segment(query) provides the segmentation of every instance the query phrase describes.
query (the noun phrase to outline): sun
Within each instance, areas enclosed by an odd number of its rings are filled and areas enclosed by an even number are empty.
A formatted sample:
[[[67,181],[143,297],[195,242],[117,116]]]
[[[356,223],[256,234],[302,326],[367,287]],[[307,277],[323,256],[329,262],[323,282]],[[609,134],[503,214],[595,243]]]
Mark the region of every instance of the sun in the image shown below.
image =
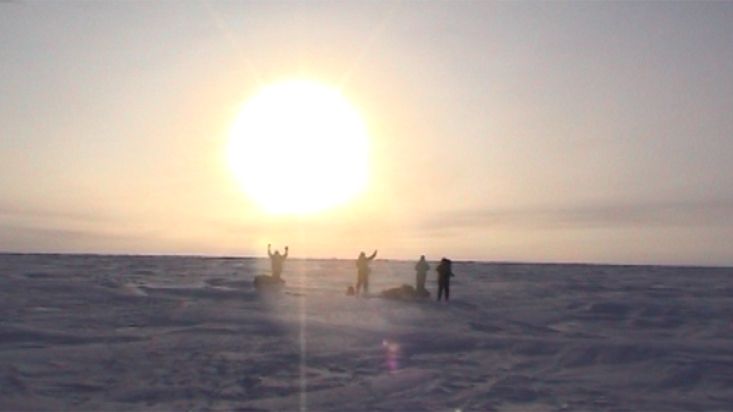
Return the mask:
[[[245,103],[232,126],[228,150],[229,163],[245,193],[260,205],[267,212],[281,214],[308,214],[346,203],[365,188],[368,176],[368,137],[365,125],[359,114],[338,89],[317,82],[302,80],[289,80],[265,87]]]

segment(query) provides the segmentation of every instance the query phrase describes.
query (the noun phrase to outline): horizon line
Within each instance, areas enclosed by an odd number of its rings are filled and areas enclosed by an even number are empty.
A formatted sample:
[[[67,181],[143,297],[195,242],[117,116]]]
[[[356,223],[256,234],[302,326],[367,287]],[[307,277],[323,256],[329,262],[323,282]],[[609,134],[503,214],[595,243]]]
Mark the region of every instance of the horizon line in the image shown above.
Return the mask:
[[[680,264],[658,263],[622,263],[570,261],[524,261],[502,260],[460,259],[450,259],[454,262],[463,263],[475,263],[501,265],[529,265],[606,266],[656,267],[697,268],[728,269],[733,269],[733,265],[713,264]],[[0,250],[0,255],[46,255],[50,256],[59,255],[84,256],[135,257],[166,257],[222,259],[268,259],[266,255],[259,256],[245,255],[224,255],[185,253],[145,253],[85,252],[32,252],[4,251]],[[350,261],[356,259],[335,257],[303,257],[289,256],[288,259],[297,260],[327,260]],[[376,260],[403,262],[412,262],[418,259],[392,258],[377,258]],[[426,259],[430,261],[439,261],[434,259]]]

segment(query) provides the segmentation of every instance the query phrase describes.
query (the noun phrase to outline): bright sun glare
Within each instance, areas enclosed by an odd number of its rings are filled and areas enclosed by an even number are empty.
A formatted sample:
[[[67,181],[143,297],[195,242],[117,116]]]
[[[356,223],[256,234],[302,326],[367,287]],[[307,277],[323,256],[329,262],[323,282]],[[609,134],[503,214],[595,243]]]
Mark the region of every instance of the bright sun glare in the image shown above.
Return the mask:
[[[368,166],[368,140],[365,126],[360,116],[338,90],[315,82],[300,80],[291,80],[266,87],[245,103],[232,127],[228,153],[230,165],[246,193],[269,212],[295,214],[311,213],[344,203],[360,192],[366,186]]]

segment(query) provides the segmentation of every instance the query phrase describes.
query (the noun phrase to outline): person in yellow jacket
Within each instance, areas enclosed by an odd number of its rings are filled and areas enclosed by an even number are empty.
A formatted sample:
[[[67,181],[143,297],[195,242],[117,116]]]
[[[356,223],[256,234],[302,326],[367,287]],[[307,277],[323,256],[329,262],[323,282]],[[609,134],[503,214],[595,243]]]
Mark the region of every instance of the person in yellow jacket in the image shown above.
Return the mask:
[[[285,260],[288,257],[289,249],[287,245],[284,249],[285,253],[281,255],[277,249],[274,254],[271,251],[271,246],[272,245],[268,244],[268,255],[271,261],[272,277],[280,281],[283,268],[283,264]]]
[[[369,275],[370,271],[369,264],[377,255],[377,250],[375,250],[371,256],[367,257],[363,251],[360,254],[356,261],[357,273],[357,281],[355,290],[355,294],[358,295],[361,287],[363,290],[363,294],[368,293]]]

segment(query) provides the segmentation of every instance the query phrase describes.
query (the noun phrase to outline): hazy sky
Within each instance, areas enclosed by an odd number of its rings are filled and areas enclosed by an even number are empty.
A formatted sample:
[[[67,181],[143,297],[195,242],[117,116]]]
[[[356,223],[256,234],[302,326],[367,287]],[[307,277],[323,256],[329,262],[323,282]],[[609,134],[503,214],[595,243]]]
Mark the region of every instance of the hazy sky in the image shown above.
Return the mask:
[[[223,254],[262,255],[265,244],[290,245],[294,256],[353,257],[361,250],[379,249],[382,257],[401,258],[450,256],[458,259],[733,265],[733,2],[505,2],[101,2],[10,2],[0,4],[0,251]],[[271,216],[257,209],[241,191],[226,162],[227,134],[240,106],[262,86],[295,75],[338,86],[365,118],[371,139],[369,188],[350,203],[327,213],[298,218]]]

